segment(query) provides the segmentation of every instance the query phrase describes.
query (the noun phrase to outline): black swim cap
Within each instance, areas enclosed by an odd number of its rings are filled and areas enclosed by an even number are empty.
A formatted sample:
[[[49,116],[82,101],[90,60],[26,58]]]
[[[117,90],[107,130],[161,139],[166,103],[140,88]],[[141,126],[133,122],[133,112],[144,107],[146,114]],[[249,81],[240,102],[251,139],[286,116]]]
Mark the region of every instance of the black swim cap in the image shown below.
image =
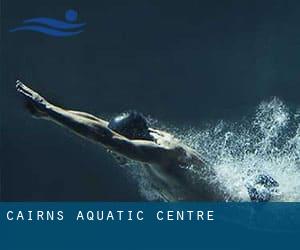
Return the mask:
[[[130,139],[134,139],[153,140],[153,139],[149,132],[148,128],[149,128],[147,119],[146,119],[144,115],[138,112],[134,111],[130,111],[128,112],[124,112],[110,120],[108,127],[112,130]]]

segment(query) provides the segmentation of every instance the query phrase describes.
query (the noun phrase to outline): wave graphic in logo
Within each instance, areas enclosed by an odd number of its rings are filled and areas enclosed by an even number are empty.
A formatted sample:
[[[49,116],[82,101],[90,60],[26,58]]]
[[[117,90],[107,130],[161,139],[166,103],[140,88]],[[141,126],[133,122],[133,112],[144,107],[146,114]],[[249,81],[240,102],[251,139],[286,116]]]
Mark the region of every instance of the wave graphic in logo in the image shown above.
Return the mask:
[[[73,36],[83,32],[83,28],[85,25],[85,23],[75,23],[79,14],[74,10],[69,9],[65,13],[65,21],[63,21],[51,18],[41,17],[29,19],[23,21],[23,25],[10,30],[10,32],[25,31],[30,31],[39,32],[48,35],[58,37],[62,37]]]

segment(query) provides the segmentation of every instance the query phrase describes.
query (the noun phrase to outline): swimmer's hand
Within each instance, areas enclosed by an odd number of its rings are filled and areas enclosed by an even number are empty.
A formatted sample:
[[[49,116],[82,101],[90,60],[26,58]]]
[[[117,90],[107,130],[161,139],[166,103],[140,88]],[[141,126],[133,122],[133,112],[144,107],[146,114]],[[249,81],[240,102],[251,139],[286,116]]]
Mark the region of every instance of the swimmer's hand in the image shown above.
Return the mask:
[[[19,80],[17,80],[16,83],[16,89],[25,99],[25,103],[26,107],[31,114],[36,118],[46,117],[47,115],[45,111],[47,107],[49,104],[44,98],[34,91],[28,87]]]

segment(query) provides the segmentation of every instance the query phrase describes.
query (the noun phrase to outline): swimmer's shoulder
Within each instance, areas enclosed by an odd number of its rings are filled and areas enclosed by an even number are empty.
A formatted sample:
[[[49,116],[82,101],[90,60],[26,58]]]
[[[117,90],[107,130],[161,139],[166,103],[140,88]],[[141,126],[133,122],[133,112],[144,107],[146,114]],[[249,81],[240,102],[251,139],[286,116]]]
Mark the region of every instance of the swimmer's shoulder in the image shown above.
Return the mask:
[[[178,144],[174,144],[170,149],[171,158],[175,160],[179,165],[184,166],[193,165],[197,165],[202,166],[206,164],[203,158],[197,151],[183,144],[179,143]]]

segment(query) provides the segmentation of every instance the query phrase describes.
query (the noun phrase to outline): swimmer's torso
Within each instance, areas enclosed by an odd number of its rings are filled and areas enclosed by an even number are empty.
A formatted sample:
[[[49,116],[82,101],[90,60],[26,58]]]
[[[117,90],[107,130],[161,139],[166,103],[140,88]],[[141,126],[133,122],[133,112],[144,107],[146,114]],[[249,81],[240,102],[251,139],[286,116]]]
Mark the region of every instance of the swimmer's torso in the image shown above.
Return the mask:
[[[175,138],[171,135],[165,132],[154,130],[156,131],[151,133],[156,143],[162,146],[175,149],[171,151],[175,155],[168,158],[175,160],[166,162],[164,165],[151,165],[147,166],[147,170],[153,183],[155,183],[160,192],[165,196],[169,196],[169,200],[220,200],[225,198],[216,192],[212,191],[217,189],[209,184],[209,180],[205,177],[201,176],[201,171],[206,166],[191,166],[193,150],[181,144],[180,141]]]
[[[164,167],[166,166],[150,165],[145,167],[154,186],[158,192],[160,192],[164,199],[171,201],[186,200],[194,201],[205,200],[205,201],[212,200],[222,200],[225,198],[213,191],[216,187],[211,187],[207,180],[199,176],[187,166],[188,167],[179,166],[175,165]]]

